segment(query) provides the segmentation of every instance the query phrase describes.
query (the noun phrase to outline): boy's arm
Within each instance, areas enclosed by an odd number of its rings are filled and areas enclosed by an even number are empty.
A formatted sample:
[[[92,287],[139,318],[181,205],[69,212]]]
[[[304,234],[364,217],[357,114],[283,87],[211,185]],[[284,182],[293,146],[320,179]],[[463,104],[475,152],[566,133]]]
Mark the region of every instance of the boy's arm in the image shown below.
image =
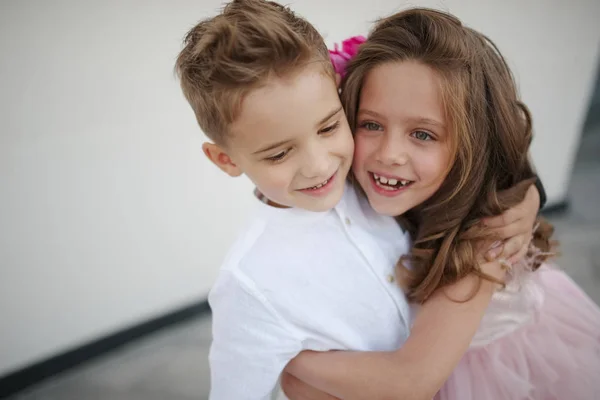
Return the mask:
[[[286,372],[314,387],[338,398],[378,400],[391,399],[431,399],[447,379],[467,349],[477,329],[493,293],[499,286],[487,280],[482,280],[478,292],[468,301],[460,301],[469,298],[479,284],[479,278],[470,276],[448,287],[438,291],[421,307],[413,325],[409,338],[399,350],[392,352],[302,352],[286,366]],[[503,280],[504,272],[497,261],[483,266],[484,270]]]
[[[300,350],[300,343],[288,329],[267,302],[249,286],[227,272],[222,272],[209,296],[212,313],[213,339],[209,356],[211,375],[211,385],[210,400],[265,400],[270,399],[283,369],[289,360],[293,358]]]

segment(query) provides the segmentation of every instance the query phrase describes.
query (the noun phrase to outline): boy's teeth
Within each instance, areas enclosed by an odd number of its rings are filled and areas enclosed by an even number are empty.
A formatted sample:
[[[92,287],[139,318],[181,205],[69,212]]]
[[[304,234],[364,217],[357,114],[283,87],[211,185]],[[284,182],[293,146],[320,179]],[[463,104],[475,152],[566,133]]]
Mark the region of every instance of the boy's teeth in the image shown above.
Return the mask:
[[[328,183],[328,180],[325,181],[317,185],[310,188],[308,189],[317,189],[322,187]]]

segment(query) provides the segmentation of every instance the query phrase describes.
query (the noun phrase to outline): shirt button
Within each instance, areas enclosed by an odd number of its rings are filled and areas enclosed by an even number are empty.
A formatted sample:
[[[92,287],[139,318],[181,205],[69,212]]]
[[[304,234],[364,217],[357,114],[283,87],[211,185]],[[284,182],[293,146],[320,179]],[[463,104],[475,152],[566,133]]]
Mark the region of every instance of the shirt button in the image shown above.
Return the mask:
[[[395,281],[395,277],[391,274],[390,273],[387,277],[387,281],[390,283],[393,283]]]
[[[351,224],[351,220],[347,217],[346,216],[345,221],[346,225],[350,226]]]

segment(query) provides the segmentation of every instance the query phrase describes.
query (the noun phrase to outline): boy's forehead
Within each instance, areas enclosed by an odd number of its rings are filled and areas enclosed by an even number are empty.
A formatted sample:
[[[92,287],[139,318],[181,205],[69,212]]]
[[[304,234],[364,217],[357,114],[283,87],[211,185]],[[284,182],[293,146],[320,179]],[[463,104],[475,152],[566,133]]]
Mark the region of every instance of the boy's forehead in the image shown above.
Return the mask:
[[[232,135],[236,141],[246,142],[247,146],[256,147],[274,140],[291,139],[300,134],[316,130],[333,113],[341,109],[341,105],[334,79],[319,70],[315,70],[311,68],[290,77],[280,78],[273,78],[267,84],[252,91],[245,96],[241,106],[240,114],[231,126]]]

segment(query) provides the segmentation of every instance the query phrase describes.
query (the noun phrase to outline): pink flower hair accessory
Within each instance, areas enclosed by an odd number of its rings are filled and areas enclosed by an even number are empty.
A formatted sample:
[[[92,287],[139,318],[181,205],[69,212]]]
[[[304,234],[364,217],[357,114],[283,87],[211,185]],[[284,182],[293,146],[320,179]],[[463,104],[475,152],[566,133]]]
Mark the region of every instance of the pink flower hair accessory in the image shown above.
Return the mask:
[[[364,43],[367,39],[363,35],[359,36],[354,36],[343,41],[341,49],[336,42],[334,45],[334,49],[329,51],[331,61],[334,67],[335,72],[343,78],[346,73],[346,66],[349,60],[351,60],[358,52],[360,45]]]

